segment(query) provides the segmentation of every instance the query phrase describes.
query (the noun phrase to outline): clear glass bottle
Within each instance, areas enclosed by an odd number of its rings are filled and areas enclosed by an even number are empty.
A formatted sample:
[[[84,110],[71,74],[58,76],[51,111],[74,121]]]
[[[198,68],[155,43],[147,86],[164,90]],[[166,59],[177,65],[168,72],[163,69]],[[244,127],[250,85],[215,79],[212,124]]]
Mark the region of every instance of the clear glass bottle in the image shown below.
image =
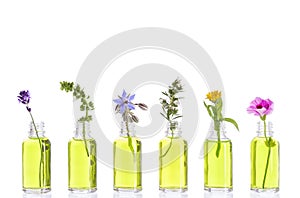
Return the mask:
[[[183,139],[181,135],[182,133],[180,126],[177,122],[173,122],[169,124],[166,134],[166,137],[162,139],[159,143],[159,189],[164,192],[169,191],[185,192],[188,187],[187,170],[188,172],[188,150],[187,141]]]
[[[44,123],[42,122],[36,124],[36,129],[31,121],[29,135],[28,139],[23,142],[22,147],[22,175],[23,191],[27,193],[45,193],[51,191],[51,144],[48,138],[43,134],[45,133],[44,128]]]
[[[272,130],[273,126],[271,122],[268,122],[266,129],[266,134],[264,134],[264,126],[263,122],[258,122],[257,136],[252,140],[251,145],[251,190],[258,192],[275,192],[279,191],[279,146],[279,142],[273,138],[273,132]]]
[[[88,122],[77,122],[76,132],[73,138],[69,141],[68,146],[68,187],[70,191],[78,193],[89,193],[97,191],[97,170],[96,147],[96,142],[90,135],[91,131],[90,130],[90,126]]]
[[[121,122],[121,130],[120,135],[118,139],[114,141],[113,151],[114,153],[113,164],[114,162],[114,191],[125,191],[138,192],[142,190],[142,184],[141,161],[141,141],[135,136],[134,125],[131,123],[127,123]]]
[[[220,135],[218,138],[218,134],[214,127],[213,123],[210,128],[210,133],[204,144],[204,150],[205,154],[204,159],[204,189],[208,191],[219,191],[228,192],[232,191],[233,186],[232,179],[232,143],[230,139],[226,137],[224,129],[225,125],[221,122],[220,131]]]

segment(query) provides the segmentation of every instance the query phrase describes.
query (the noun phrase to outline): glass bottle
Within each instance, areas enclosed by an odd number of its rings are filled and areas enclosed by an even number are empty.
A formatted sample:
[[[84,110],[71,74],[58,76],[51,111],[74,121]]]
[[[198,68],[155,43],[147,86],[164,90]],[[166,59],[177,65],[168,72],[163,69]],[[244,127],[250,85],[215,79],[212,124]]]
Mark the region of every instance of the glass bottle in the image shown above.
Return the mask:
[[[183,139],[181,135],[182,133],[181,129],[178,122],[170,122],[166,133],[166,137],[162,139],[159,143],[159,189],[162,191],[172,191],[183,192],[187,190],[188,186],[187,176],[188,166],[188,152],[187,141]]]
[[[120,135],[118,139],[114,141],[113,151],[114,153],[114,157],[113,161],[114,165],[114,191],[125,191],[138,192],[142,190],[142,186],[141,163],[141,142],[138,137],[135,136],[134,126],[132,123],[128,123],[122,122],[121,127]]]
[[[51,144],[48,138],[43,134],[45,133],[44,128],[44,122],[37,123],[34,128],[34,124],[31,121],[28,139],[23,142],[22,147],[22,175],[23,191],[27,193],[45,193],[51,191]]]
[[[226,137],[224,129],[225,127],[223,123],[220,123],[220,134],[218,137],[218,132],[214,128],[214,124],[211,125],[209,135],[206,140],[204,144],[204,150],[205,154],[204,159],[204,189],[208,191],[219,191],[228,192],[232,191],[233,186],[232,179],[232,143],[230,139]]]
[[[258,192],[265,192],[263,191],[275,192],[279,191],[279,142],[273,138],[273,132],[272,130],[273,126],[271,122],[268,122],[266,129],[266,135],[264,132],[264,126],[263,122],[258,122],[257,136],[252,140],[251,145],[251,190]]]
[[[90,135],[91,131],[90,130],[90,124],[87,122],[77,122],[76,132],[73,138],[69,141],[68,146],[68,187],[70,191],[80,193],[89,193],[93,192],[97,190],[97,177],[96,179],[97,171],[96,148],[96,142]]]

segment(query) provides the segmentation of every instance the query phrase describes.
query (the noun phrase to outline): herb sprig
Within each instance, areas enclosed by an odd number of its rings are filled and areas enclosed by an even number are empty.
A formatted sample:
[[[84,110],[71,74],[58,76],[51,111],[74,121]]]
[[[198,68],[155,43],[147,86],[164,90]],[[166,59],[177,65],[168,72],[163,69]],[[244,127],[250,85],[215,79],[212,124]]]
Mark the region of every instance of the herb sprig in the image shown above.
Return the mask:
[[[160,114],[170,123],[174,122],[177,119],[182,117],[182,115],[178,113],[179,109],[178,110],[179,100],[184,98],[182,97],[176,96],[180,93],[183,92],[183,87],[179,78],[178,78],[168,87],[168,91],[166,91],[160,92],[167,98],[160,98],[160,102],[162,106],[162,111]],[[171,126],[171,131],[174,132],[175,128]]]
[[[169,87],[168,85],[168,91],[166,91],[160,92],[167,98],[161,98],[159,99],[162,107],[162,112],[159,113],[169,122],[170,129],[172,133],[170,134],[172,135],[170,143],[165,153],[160,156],[161,158],[166,156],[172,146],[173,142],[173,137],[176,127],[175,120],[176,120],[183,117],[179,112],[179,100],[184,98],[177,95],[185,90],[183,90],[183,84],[182,86],[181,81],[178,77]]]
[[[81,104],[80,107],[80,111],[84,112],[84,116],[78,119],[79,122],[83,124],[83,137],[85,145],[86,152],[88,157],[89,157],[89,152],[87,147],[86,134],[86,129],[85,122],[91,122],[92,120],[92,115],[89,114],[89,112],[95,109],[94,107],[94,103],[90,100],[90,96],[85,93],[83,88],[78,84],[77,83],[75,87],[73,82],[62,81],[61,83],[60,81],[60,89],[68,93],[69,92],[73,92],[73,98],[76,100],[80,100]]]

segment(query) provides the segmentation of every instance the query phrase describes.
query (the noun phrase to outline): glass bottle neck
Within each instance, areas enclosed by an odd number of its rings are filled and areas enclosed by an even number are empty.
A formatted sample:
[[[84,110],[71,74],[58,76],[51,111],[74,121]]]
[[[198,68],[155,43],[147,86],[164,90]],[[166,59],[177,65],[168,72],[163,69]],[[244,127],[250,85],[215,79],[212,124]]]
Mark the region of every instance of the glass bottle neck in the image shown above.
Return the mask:
[[[176,122],[169,122],[168,127],[166,132],[166,136],[169,137],[181,137],[182,131],[181,132],[181,127],[180,123],[179,123],[175,121]]]
[[[30,138],[45,137],[44,134],[45,133],[44,128],[44,122],[35,123],[31,122],[30,123],[29,128],[30,126],[29,135]]]
[[[91,133],[90,128],[90,123],[88,122],[79,122],[79,120],[76,124],[76,129],[74,138],[77,139],[85,139],[83,138],[87,139],[91,138],[90,133]]]
[[[120,136],[125,137],[125,136],[129,136],[134,137],[135,135],[134,124],[129,122],[126,122],[122,121],[121,124]]]
[[[228,140],[230,139],[226,136],[225,125],[225,124],[221,122],[218,127],[215,127],[215,123],[213,121],[210,126],[208,138],[206,139],[214,140],[218,140],[220,138],[222,140]],[[219,132],[218,133],[218,129],[219,127]]]
[[[265,137],[265,135],[268,137],[273,137],[273,123],[271,122],[266,122],[266,125],[264,125],[264,122],[260,121],[261,122],[257,122],[257,137]]]

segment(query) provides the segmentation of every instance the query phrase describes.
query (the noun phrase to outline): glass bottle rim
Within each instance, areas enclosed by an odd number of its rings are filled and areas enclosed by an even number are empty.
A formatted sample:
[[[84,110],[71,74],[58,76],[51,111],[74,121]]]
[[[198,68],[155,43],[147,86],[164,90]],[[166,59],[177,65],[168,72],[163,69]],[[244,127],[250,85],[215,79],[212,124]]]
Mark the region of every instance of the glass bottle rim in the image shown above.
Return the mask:
[[[32,120],[29,125],[29,136],[31,137],[35,137],[37,132],[39,136],[44,136],[45,131],[44,129],[45,123],[42,121],[38,122],[34,122]]]
[[[127,129],[126,123],[125,121],[121,121],[120,136],[124,137],[129,135],[129,136],[134,137],[135,137],[135,124],[132,122],[127,122],[128,126],[128,127]]]

